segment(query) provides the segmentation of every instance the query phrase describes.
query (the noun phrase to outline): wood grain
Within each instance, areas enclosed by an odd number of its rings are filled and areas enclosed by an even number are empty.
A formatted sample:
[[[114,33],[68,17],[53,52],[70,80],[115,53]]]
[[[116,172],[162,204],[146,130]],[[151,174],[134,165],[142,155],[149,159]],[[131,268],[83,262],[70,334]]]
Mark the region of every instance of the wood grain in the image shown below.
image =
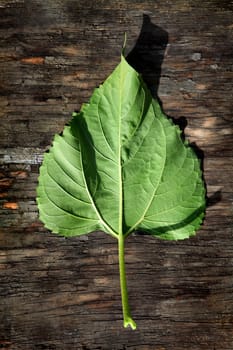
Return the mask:
[[[233,1],[167,0],[130,1],[54,0],[0,0],[0,188],[0,348],[6,350],[78,349],[87,350],[232,350],[233,343],[233,151],[232,85],[233,29],[232,21]],[[106,78],[118,63],[125,31],[128,37],[127,50],[132,61],[132,50],[135,45],[133,61],[141,67],[142,73],[154,94],[158,94],[165,112],[179,123],[185,121],[185,134],[203,159],[203,166],[208,198],[208,206],[204,223],[195,237],[180,242],[168,242],[137,234],[127,240],[126,255],[129,293],[132,313],[139,327],[135,332],[122,328],[122,320],[116,242],[104,233],[98,232],[77,238],[67,239],[48,233],[39,221],[35,200],[38,171],[44,152],[49,146],[54,134],[61,131],[70,118],[71,113],[89,99],[94,88]],[[155,40],[166,39],[161,33],[167,33],[167,46]],[[147,21],[140,35],[144,16]]]

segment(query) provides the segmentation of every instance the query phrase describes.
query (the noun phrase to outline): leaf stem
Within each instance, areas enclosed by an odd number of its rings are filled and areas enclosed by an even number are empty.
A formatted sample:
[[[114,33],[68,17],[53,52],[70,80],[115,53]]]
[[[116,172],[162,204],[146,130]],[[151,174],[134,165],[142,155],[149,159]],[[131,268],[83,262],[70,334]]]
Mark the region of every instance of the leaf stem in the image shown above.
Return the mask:
[[[124,239],[125,241],[123,234],[119,234],[118,243],[119,263],[120,278],[121,294],[122,301],[123,319],[123,323],[125,328],[129,326],[134,330],[136,329],[136,324],[132,318],[131,316],[130,309],[128,301],[128,294],[127,287],[126,274],[125,267],[124,246]]]

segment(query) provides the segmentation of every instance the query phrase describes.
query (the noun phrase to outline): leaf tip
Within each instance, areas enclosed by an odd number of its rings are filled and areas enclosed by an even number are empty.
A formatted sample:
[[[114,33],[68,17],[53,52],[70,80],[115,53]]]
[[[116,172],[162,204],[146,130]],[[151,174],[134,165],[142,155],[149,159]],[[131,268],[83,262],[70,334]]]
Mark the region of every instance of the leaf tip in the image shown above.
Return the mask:
[[[125,57],[125,53],[127,38],[127,34],[125,31],[124,35],[124,39],[121,53],[122,56]]]

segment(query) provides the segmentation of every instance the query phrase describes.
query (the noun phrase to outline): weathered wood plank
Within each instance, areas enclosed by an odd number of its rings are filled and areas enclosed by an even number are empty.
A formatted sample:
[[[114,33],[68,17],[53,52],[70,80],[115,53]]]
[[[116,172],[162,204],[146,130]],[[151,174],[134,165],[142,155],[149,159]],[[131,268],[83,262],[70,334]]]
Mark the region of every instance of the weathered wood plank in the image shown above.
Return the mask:
[[[125,1],[59,0],[45,2],[41,0],[0,0],[0,196],[0,349],[17,350],[23,349],[142,350],[232,350],[233,346],[233,165],[232,70],[233,45],[232,26],[233,2],[212,0]],[[127,57],[138,66],[154,94],[158,93],[166,113],[185,126],[185,135],[204,153],[203,166],[209,204],[204,224],[195,237],[181,242],[167,242],[137,234],[127,240],[126,254],[130,302],[138,327],[137,332],[122,328],[122,321],[116,241],[100,232],[78,238],[66,239],[47,232],[39,221],[35,200],[38,172],[44,151],[48,148],[55,133],[62,131],[73,110],[78,110],[83,102],[87,101],[95,87],[99,85],[118,63],[124,32],[128,34],[128,53],[133,48],[138,38],[136,53]],[[143,13],[150,17],[144,17],[143,31],[138,39],[143,20]]]

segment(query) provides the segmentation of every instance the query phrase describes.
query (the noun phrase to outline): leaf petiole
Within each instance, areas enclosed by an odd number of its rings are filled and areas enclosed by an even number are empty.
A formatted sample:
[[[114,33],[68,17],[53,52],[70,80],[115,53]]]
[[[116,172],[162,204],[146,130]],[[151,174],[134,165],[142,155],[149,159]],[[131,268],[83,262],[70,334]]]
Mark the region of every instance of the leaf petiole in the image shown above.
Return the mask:
[[[129,326],[134,330],[136,329],[136,324],[134,320],[132,319],[129,306],[128,299],[127,283],[126,278],[125,264],[124,249],[124,243],[125,239],[123,235],[124,234],[119,234],[118,240],[118,244],[119,264],[120,277],[121,295],[122,301],[123,319],[123,323],[125,328]]]

